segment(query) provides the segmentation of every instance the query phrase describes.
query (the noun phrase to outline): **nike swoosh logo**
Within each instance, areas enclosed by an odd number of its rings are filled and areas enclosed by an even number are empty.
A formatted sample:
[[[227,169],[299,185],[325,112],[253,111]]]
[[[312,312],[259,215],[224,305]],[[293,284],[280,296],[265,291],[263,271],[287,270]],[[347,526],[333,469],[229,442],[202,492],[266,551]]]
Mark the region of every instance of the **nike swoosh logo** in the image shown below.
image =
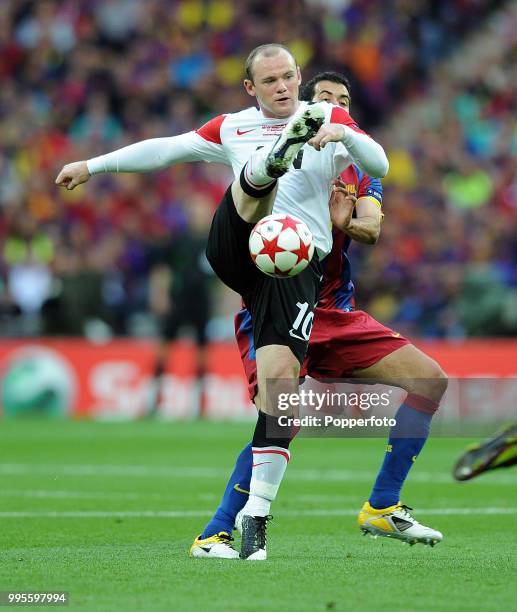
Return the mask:
[[[250,495],[249,494],[249,491],[245,490],[241,488],[240,489],[239,483],[238,483],[234,485],[234,490],[241,493]]]
[[[257,463],[252,465],[253,468],[264,464],[273,463],[269,461],[266,461],[264,462]]]
[[[290,330],[289,333],[291,337],[301,340],[306,342],[307,340],[307,339],[298,335],[292,330]]]
[[[401,336],[401,334],[397,332],[393,332],[392,334],[391,332],[391,336],[395,338],[396,338]]]
[[[247,130],[242,131],[239,127],[236,131],[237,135],[240,136],[251,132],[255,130],[257,128],[254,128]]]

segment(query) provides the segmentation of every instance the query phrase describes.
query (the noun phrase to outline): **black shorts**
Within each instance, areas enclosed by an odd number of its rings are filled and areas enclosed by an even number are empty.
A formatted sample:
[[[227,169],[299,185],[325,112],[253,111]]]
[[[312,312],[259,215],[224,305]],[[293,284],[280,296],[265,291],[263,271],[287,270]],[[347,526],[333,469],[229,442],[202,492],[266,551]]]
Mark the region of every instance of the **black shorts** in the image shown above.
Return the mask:
[[[248,240],[254,224],[245,222],[236,211],[230,187],[225,194],[213,218],[207,245],[207,257],[214,271],[226,285],[241,295],[252,317],[253,335],[255,349],[274,344],[288,346],[301,364],[305,358],[322,276],[321,266],[316,254],[309,266],[294,278],[273,278],[262,273],[254,264],[249,253]]]

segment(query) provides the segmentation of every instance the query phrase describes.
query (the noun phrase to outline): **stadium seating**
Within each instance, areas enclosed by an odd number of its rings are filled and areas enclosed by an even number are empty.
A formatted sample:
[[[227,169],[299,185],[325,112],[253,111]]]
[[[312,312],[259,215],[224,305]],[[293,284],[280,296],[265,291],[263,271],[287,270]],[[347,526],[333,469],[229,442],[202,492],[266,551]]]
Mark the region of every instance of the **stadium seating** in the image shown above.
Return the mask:
[[[65,162],[89,157],[137,140],[187,131],[220,112],[237,109],[251,103],[241,87],[243,59],[252,46],[274,39],[290,45],[308,78],[324,68],[348,72],[353,82],[353,114],[387,146],[392,168],[386,181],[385,224],[377,247],[354,248],[359,305],[406,334],[443,337],[516,334],[517,256],[517,189],[513,170],[517,148],[511,123],[516,104],[511,62],[517,17],[514,9],[489,0],[422,3],[299,0],[250,2],[136,1],[65,0],[41,2],[5,2],[0,10],[0,117],[2,136],[0,147],[0,329],[4,335],[82,334],[89,319],[103,320],[115,334],[132,335],[153,329],[149,306],[149,281],[155,245],[169,241],[189,223],[185,211],[195,190],[213,209],[230,179],[229,172],[208,166],[180,167],[151,176],[102,177],[69,194],[53,186],[54,175]],[[47,324],[58,296],[70,301],[70,319]],[[229,315],[236,302],[218,286],[217,315]],[[144,317],[151,326],[136,325]],[[479,20],[488,25],[479,31]]]

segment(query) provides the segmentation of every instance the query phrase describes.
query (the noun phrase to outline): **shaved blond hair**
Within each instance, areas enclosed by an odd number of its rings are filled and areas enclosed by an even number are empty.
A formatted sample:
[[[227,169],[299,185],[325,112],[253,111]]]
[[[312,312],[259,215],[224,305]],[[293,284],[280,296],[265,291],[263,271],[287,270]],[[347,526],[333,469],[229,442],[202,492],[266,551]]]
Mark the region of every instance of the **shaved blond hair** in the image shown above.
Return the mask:
[[[267,57],[271,57],[283,51],[287,52],[292,58],[296,66],[297,64],[296,60],[290,50],[284,45],[277,43],[267,43],[259,46],[253,49],[248,56],[245,63],[245,70],[246,78],[250,80],[253,84],[253,64],[256,58],[260,55]]]

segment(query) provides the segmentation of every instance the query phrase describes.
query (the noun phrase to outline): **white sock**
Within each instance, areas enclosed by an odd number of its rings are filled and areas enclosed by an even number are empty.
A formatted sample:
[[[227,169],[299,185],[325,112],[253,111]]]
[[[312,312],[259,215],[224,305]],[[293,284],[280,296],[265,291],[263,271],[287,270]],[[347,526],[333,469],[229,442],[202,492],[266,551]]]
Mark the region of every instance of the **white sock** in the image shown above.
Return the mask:
[[[251,516],[266,516],[269,514],[271,503],[271,501],[255,495],[250,494],[247,502],[245,506],[244,513]]]
[[[270,147],[264,147],[255,151],[250,157],[244,168],[244,179],[253,189],[260,189],[268,186],[276,180],[268,175],[266,171],[266,161],[267,157],[270,152]]]
[[[261,448],[252,447],[253,457],[252,477],[250,483],[250,494],[247,502],[243,510],[244,514],[255,516],[266,516],[269,512],[270,504],[276,497],[280,484],[282,480],[290,457],[289,451],[282,447],[270,446]]]

